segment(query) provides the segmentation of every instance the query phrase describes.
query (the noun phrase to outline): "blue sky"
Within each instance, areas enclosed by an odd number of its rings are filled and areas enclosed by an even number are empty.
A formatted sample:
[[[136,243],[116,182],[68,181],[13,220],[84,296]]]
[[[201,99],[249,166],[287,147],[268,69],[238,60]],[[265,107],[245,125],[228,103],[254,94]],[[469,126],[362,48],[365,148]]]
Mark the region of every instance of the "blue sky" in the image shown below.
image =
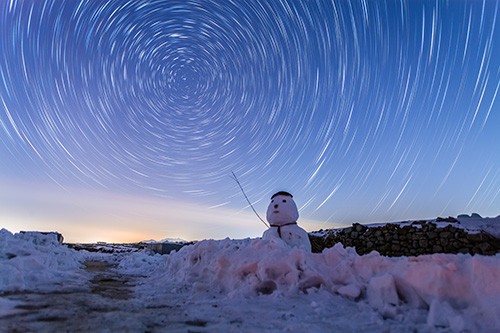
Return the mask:
[[[231,174],[234,170],[258,212],[264,215],[270,196],[279,189],[293,193],[308,231],[353,223],[427,218],[475,212],[485,216],[500,215],[500,106],[498,100],[500,72],[499,1],[464,1],[4,1],[0,3],[0,224],[10,229],[58,229],[72,240],[135,240],[170,237],[198,238],[253,237],[262,233],[264,227],[253,215]]]

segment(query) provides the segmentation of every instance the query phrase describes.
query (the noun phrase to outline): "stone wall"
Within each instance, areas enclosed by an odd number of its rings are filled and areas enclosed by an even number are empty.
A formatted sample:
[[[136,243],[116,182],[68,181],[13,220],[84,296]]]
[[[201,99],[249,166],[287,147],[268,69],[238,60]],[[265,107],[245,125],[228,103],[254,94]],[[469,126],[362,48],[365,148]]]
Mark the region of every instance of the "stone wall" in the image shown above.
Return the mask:
[[[357,253],[361,255],[374,251],[386,256],[413,256],[437,253],[463,253],[487,255],[494,255],[500,251],[500,240],[484,232],[476,233],[468,233],[464,230],[453,225],[457,220],[450,218],[445,219],[437,219],[436,222],[452,222],[444,227],[440,227],[435,223],[427,221],[417,221],[407,225],[392,224],[376,227],[369,227],[359,224],[354,224],[348,228],[337,230],[328,230],[323,237],[310,235],[313,252],[321,252],[325,248],[333,247],[337,243],[341,243],[347,247],[354,247]]]

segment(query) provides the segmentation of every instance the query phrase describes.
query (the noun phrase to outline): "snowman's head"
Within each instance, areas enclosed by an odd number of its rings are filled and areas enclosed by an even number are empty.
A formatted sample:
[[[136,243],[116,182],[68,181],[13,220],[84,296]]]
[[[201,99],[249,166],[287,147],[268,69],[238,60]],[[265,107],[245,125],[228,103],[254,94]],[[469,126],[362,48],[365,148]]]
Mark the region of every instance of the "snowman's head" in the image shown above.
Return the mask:
[[[297,207],[293,199],[293,196],[287,192],[281,191],[274,194],[271,198],[271,202],[268,207],[266,216],[269,223],[273,225],[281,225],[294,222],[298,220],[299,215]]]

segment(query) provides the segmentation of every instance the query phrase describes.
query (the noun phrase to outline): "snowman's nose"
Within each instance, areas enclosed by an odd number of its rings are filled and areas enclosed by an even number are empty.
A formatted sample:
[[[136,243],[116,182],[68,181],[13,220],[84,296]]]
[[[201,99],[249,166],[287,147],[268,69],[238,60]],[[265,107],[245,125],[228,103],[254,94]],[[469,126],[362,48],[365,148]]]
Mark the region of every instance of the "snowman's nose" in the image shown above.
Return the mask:
[[[275,209],[278,208],[278,204],[275,204],[274,207]]]

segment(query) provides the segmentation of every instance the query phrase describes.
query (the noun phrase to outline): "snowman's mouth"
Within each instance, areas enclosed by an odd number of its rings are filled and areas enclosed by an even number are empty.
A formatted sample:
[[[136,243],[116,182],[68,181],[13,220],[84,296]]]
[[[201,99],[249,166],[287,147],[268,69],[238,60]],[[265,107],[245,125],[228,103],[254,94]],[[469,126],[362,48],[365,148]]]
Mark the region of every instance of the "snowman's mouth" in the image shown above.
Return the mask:
[[[280,212],[278,210],[274,210],[273,213],[278,214]]]

